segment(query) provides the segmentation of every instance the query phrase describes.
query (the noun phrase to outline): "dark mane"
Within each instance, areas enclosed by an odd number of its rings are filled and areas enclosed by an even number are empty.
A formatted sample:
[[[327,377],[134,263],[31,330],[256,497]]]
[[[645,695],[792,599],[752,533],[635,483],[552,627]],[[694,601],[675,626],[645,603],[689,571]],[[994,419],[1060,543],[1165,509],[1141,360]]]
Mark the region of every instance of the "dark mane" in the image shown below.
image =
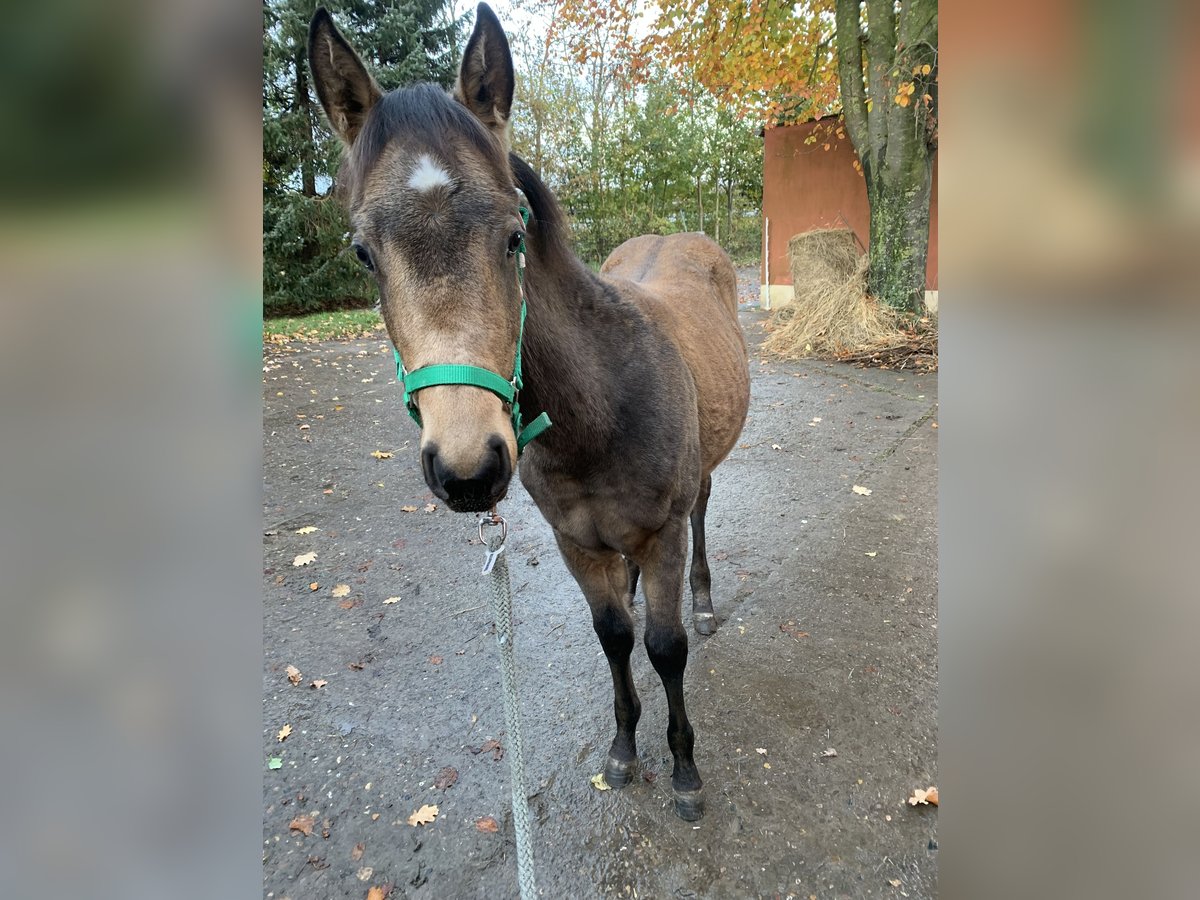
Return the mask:
[[[453,135],[465,138],[501,171],[505,166],[503,152],[496,140],[473,114],[437,85],[424,83],[393,90],[382,97],[371,109],[361,131],[347,155],[345,187],[352,197],[363,176],[372,169],[391,140],[398,134],[411,135],[433,151],[449,155],[448,141]]]
[[[528,163],[514,153],[509,153],[509,161],[517,186],[522,190],[528,200],[531,216],[529,236],[535,252],[544,259],[558,258],[562,254],[570,254],[567,223],[561,208],[553,194]]]

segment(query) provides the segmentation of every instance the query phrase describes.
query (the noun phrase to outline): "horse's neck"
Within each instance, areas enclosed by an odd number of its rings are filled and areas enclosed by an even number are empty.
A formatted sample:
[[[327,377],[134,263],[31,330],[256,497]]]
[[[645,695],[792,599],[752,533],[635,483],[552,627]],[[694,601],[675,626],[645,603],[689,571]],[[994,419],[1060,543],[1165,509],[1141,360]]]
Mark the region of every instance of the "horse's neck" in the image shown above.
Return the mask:
[[[605,445],[615,421],[611,361],[605,357],[604,327],[594,313],[598,303],[603,303],[603,285],[581,262],[564,250],[562,259],[539,260],[531,257],[528,264],[528,311],[523,352],[525,385],[521,397],[522,414],[527,422],[544,410],[549,413],[553,426],[537,443],[551,456],[570,456]]]

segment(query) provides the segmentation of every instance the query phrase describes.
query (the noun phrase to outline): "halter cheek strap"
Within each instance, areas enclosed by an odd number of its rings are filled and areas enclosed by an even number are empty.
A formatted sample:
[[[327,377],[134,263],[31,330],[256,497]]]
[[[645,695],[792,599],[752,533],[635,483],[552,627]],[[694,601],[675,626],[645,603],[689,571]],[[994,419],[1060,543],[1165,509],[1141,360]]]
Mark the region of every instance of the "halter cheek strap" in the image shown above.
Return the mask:
[[[525,244],[523,234],[516,253],[518,282],[521,295],[520,323],[512,379],[508,380],[490,370],[476,366],[461,364],[438,364],[425,366],[411,372],[404,367],[398,348],[393,350],[397,368],[397,378],[404,386],[403,400],[412,419],[422,428],[422,422],[414,395],[421,389],[441,385],[465,385],[485,389],[495,394],[511,408],[511,418],[519,456],[526,445],[548,429],[552,424],[547,413],[543,412],[523,428],[518,396],[522,386],[522,349],[526,307],[523,279],[525,264]],[[526,207],[520,206],[519,211],[523,225],[527,227],[530,213]]]

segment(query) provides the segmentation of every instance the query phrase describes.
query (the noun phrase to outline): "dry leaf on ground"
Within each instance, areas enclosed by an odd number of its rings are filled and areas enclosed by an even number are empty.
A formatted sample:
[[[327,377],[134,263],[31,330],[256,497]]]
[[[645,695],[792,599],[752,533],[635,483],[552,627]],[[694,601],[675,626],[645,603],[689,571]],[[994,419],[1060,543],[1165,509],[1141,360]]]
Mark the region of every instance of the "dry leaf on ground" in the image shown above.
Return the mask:
[[[871,551],[873,552],[865,552],[865,556],[873,558],[877,556],[877,552],[875,551]]]
[[[372,451],[371,456],[379,460],[393,458],[393,452],[380,451]]]
[[[908,800],[909,804],[915,806],[919,804],[924,805],[939,805],[938,790],[936,786],[930,786],[927,790],[915,789],[912,796]]]
[[[830,747],[821,752],[820,757],[834,757],[839,756],[835,748]]]
[[[459,775],[458,771],[454,768],[449,766],[442,768],[434,781],[434,786],[439,789],[444,790],[454,785],[458,779]]]
[[[600,791],[606,791],[611,790],[611,786],[606,781],[603,772],[590,777],[590,782],[594,788]]]
[[[424,508],[424,512],[431,513],[437,510],[437,505],[431,502],[426,504]]]
[[[478,748],[471,748],[471,752],[476,755],[487,752],[492,752],[494,761],[499,761],[503,756],[504,752],[500,742],[494,739],[490,739]]]
[[[499,829],[499,824],[492,816],[487,816],[476,820],[475,826],[478,831],[485,833],[497,833]]]
[[[411,505],[404,505],[400,507],[402,512],[411,513],[417,511],[418,507]]]
[[[335,598],[341,598],[349,595],[351,589],[350,589],[349,585],[343,584],[337,584],[332,590],[332,596]]]
[[[436,818],[438,814],[438,806],[426,804],[421,807],[408,817],[407,822],[410,826],[424,825],[431,824]]]
[[[401,597],[391,597],[384,600],[383,605],[394,604],[400,601]]]
[[[386,895],[382,887],[372,886],[368,892],[366,900],[385,900]]]
[[[429,662],[433,665],[440,665],[444,660],[443,656],[438,655],[434,655],[429,658]]]
[[[312,681],[310,685],[311,688],[319,689],[327,685],[327,680],[323,679],[317,679]]]
[[[296,530],[294,533],[298,535],[305,535],[314,533],[318,530],[317,526],[309,525]]]
[[[277,735],[277,739],[281,742],[287,738],[292,732],[292,726],[289,724],[285,724],[280,730]]]
[[[295,817],[289,824],[289,830],[298,831],[307,836],[311,836],[316,819],[315,815],[309,814],[310,815],[299,816]]]
[[[299,683],[302,677],[302,672],[293,665],[288,665],[285,669],[289,682],[295,685]]]
[[[854,485],[852,489],[854,493],[865,496],[872,494],[873,490],[860,485]]]
[[[309,584],[310,591],[314,591],[318,590],[320,586],[318,582],[314,582]]]
[[[362,882],[369,881],[374,874],[373,867],[366,866],[368,867],[361,867],[356,873],[356,877]]]
[[[307,565],[313,562],[317,557],[316,552],[310,552],[296,556],[291,565],[298,567]]]
[[[360,842],[354,846],[351,852],[351,856],[352,860],[357,861],[362,858],[365,848],[364,844]]]

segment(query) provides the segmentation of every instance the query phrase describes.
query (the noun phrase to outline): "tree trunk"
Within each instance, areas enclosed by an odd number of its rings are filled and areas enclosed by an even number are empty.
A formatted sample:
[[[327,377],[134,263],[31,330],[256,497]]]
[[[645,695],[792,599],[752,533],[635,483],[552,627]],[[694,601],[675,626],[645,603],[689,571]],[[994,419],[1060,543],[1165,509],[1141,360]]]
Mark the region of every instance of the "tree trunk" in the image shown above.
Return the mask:
[[[302,194],[307,197],[316,197],[315,174],[315,167],[313,155],[313,114],[309,98],[307,74],[307,63],[302,53],[298,53],[294,58],[295,84],[295,103],[297,111],[301,116],[307,130],[305,138],[300,141]]]
[[[925,291],[932,178],[932,148],[929,142],[936,111],[924,98],[936,78],[937,0],[905,0],[897,13],[893,0],[867,0],[867,31],[864,40],[860,0],[836,0],[836,36],[840,89],[847,130],[860,161],[867,187],[870,217],[868,293],[898,310],[916,313],[921,309]],[[915,71],[927,63],[930,73],[920,76]],[[906,86],[910,89],[902,103],[897,101]]]
[[[698,217],[698,226],[697,230],[704,233],[704,214],[702,188],[702,177],[697,174],[696,183],[696,190]]]
[[[887,171],[868,192],[870,211],[870,255],[867,276],[867,293],[895,308],[910,312],[919,312],[924,300],[929,232],[931,187],[931,159],[926,153],[923,159],[911,159],[897,172]]]

